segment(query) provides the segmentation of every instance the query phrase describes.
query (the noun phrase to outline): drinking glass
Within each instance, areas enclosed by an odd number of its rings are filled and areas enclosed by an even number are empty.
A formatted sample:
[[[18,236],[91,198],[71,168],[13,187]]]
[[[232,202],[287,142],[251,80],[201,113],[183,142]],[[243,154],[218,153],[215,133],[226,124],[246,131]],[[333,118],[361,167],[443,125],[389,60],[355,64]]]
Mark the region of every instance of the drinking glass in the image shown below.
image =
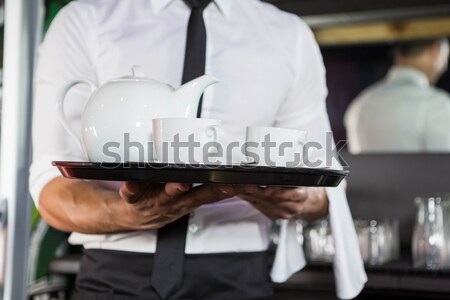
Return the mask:
[[[334,242],[331,230],[331,227],[327,219],[323,219],[315,222],[307,226],[303,229],[304,235],[304,244],[305,254],[306,258],[310,261],[323,262],[332,262],[335,253]]]
[[[414,267],[418,268],[437,269],[444,268],[447,264],[447,257],[445,241],[446,230],[444,224],[444,211],[441,202],[442,201],[441,197],[418,197],[415,199],[416,211],[416,217],[412,240],[412,251]]]
[[[444,237],[446,252],[446,266],[445,266],[448,270],[450,267],[450,194],[443,194],[441,195],[440,196],[443,209],[444,221]]]
[[[357,234],[358,239],[362,258],[366,264],[369,260],[369,221],[365,220],[354,220],[354,223]]]
[[[400,242],[399,235],[399,222],[395,219],[383,219],[381,220],[354,220],[355,227],[358,237],[362,258],[365,263],[371,265],[380,265],[399,258],[399,246]]]
[[[384,224],[375,220],[371,220],[369,223],[369,259],[368,263],[372,265],[377,265],[385,263],[389,259],[388,255],[389,251],[389,246],[387,242],[386,233],[386,229]]]

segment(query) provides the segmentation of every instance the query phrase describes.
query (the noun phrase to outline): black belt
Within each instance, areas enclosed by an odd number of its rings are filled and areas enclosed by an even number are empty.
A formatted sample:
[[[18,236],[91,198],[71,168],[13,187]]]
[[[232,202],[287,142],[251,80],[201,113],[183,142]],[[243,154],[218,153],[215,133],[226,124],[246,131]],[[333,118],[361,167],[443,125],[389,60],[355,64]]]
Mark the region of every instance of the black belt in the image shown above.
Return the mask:
[[[168,299],[187,300],[220,300],[269,299],[273,294],[273,289],[269,274],[268,258],[266,252],[251,252],[247,253],[235,253],[201,254],[186,255],[185,262],[183,286]],[[82,300],[161,300],[150,283],[153,260],[153,254],[94,249],[85,249],[81,263],[81,267],[77,278],[76,289],[74,299]]]

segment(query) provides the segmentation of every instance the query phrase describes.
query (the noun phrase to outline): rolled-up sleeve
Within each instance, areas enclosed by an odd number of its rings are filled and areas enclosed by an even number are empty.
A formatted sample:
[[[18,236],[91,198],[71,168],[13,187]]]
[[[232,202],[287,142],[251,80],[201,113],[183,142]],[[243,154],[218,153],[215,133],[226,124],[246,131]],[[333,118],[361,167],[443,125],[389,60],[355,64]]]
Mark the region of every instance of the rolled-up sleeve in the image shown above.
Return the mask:
[[[37,207],[41,190],[51,180],[60,175],[59,171],[51,165],[51,161],[58,160],[83,161],[85,157],[81,150],[68,134],[57,119],[55,104],[59,90],[70,81],[81,78],[88,79],[96,82],[95,67],[95,31],[94,12],[88,4],[77,2],[68,5],[61,10],[52,23],[38,52],[38,62],[35,75],[32,131],[33,147],[33,160],[30,170],[29,182],[30,186],[30,192]],[[89,97],[89,89],[81,85],[73,87],[67,95],[65,103],[65,109],[67,120],[75,131],[81,133],[80,121],[82,112]]]

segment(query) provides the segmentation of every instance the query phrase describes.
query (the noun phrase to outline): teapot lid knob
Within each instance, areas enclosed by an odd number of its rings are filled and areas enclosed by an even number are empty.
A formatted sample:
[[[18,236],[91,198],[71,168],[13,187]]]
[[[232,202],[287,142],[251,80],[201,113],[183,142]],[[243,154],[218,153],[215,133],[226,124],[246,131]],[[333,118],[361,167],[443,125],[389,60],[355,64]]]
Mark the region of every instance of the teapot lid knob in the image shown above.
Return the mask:
[[[134,77],[145,77],[145,74],[141,66],[135,65],[134,65],[131,70]]]

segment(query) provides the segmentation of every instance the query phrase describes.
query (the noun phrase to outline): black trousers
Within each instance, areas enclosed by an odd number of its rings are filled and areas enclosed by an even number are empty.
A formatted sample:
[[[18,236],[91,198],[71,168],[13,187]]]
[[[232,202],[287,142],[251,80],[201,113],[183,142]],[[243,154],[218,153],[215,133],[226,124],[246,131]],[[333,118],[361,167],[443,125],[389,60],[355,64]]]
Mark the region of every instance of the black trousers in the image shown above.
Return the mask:
[[[270,279],[267,252],[252,252],[250,253],[230,253],[187,255],[185,259],[185,273],[183,287],[168,299],[187,300],[218,300],[271,299],[274,291]],[[152,287],[150,283],[153,255],[149,254],[95,249],[85,249],[77,279],[74,300],[161,300]]]

